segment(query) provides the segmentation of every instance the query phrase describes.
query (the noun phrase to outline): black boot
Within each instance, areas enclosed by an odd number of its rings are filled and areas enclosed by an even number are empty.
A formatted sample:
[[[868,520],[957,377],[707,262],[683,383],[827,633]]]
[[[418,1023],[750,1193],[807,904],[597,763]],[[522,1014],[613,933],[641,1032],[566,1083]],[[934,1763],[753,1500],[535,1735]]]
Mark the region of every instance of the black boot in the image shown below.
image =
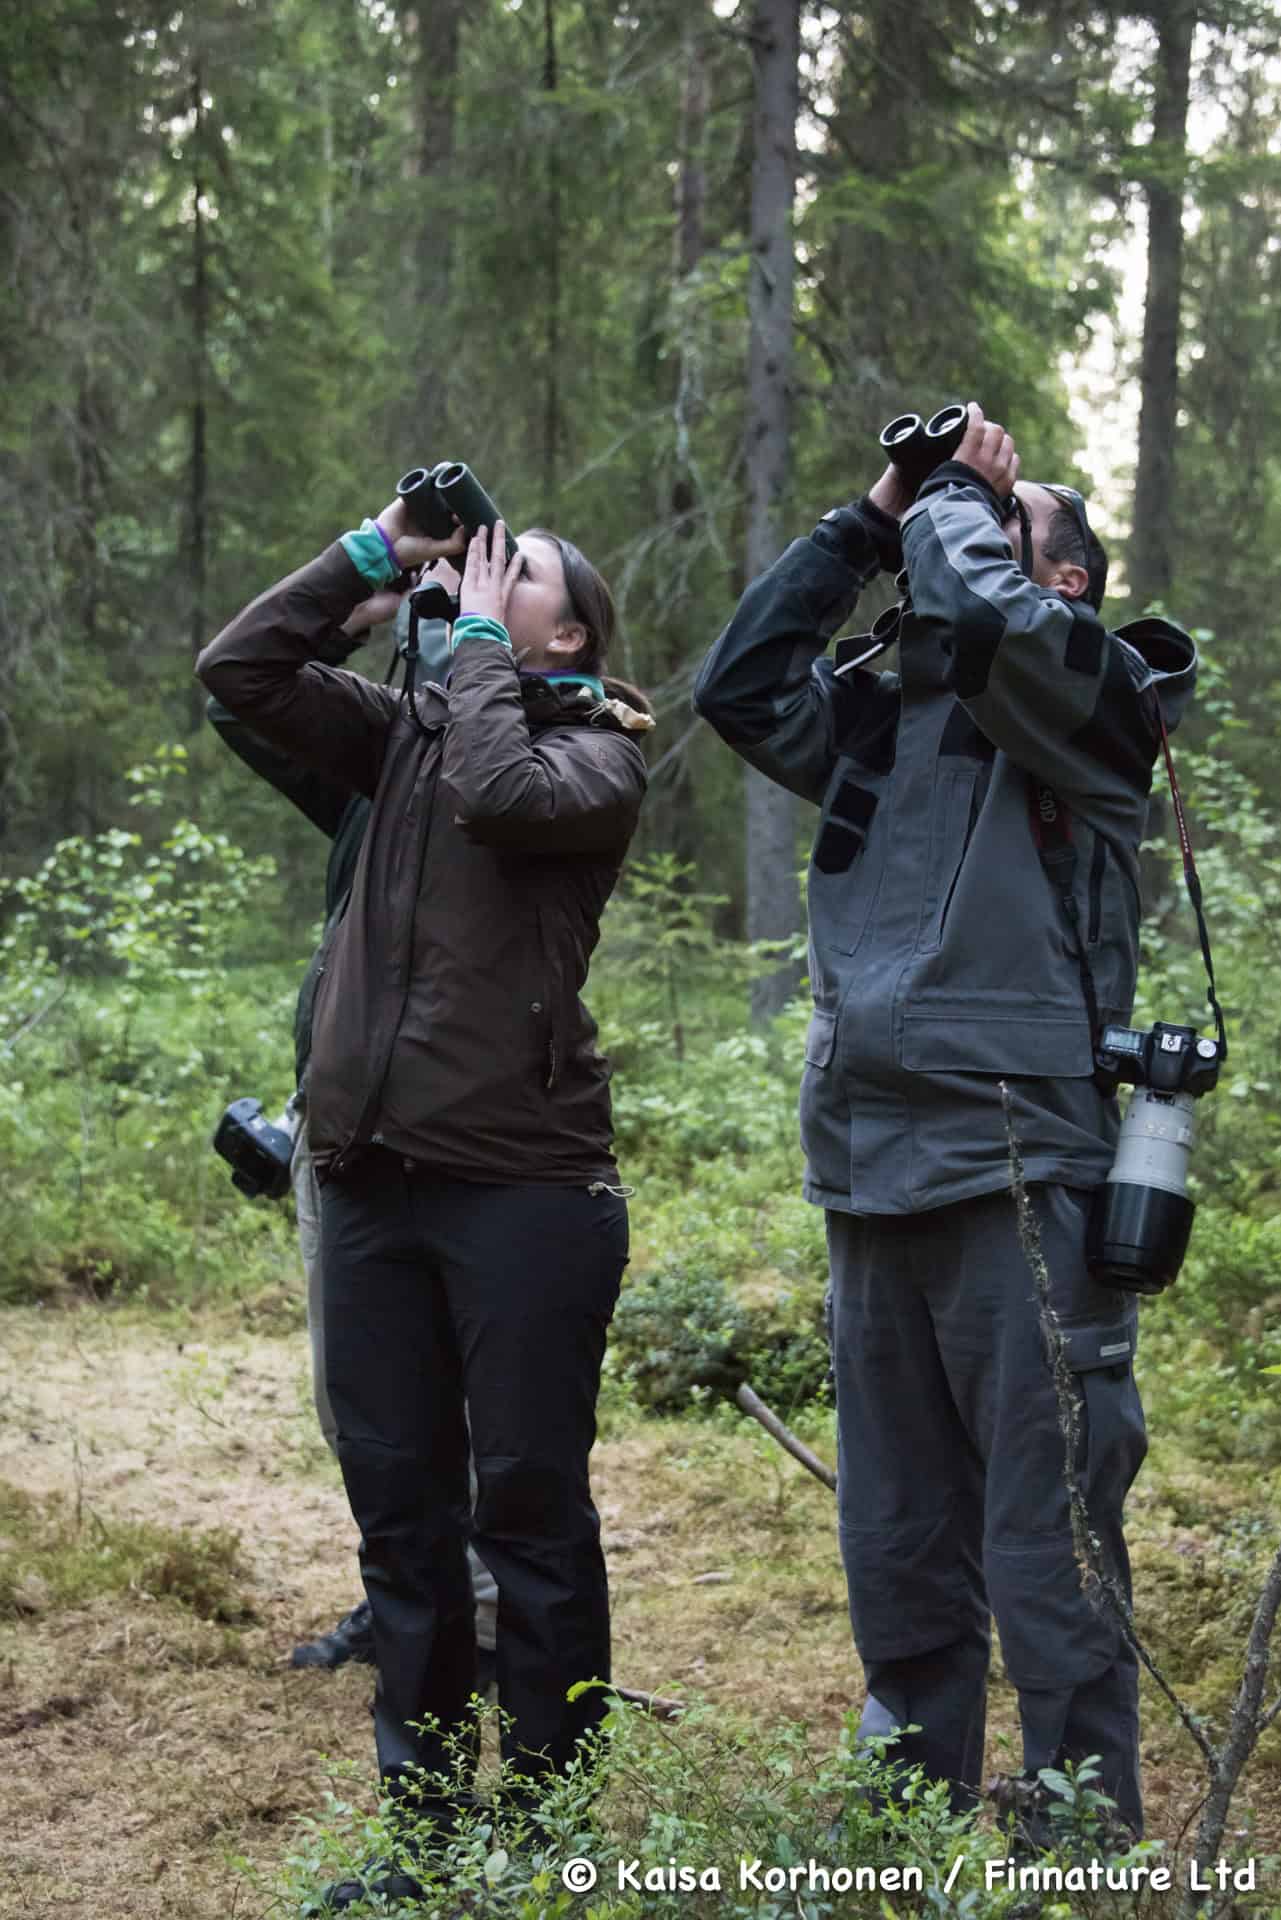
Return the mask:
[[[313,1641],[301,1643],[294,1648],[290,1665],[295,1668],[320,1667],[333,1671],[350,1661],[371,1665],[375,1663],[374,1639],[370,1608],[367,1601],[363,1601],[337,1623],[334,1629]]]

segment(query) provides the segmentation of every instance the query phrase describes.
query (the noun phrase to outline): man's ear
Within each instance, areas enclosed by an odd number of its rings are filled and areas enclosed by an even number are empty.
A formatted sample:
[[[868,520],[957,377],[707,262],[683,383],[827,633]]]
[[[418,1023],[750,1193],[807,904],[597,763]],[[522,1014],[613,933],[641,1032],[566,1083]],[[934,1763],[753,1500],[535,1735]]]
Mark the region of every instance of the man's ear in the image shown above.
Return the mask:
[[[547,652],[562,658],[567,666],[572,664],[586,648],[588,637],[586,627],[580,622],[566,622],[557,626],[552,637],[547,644]]]
[[[1053,576],[1049,583],[1050,589],[1069,599],[1075,600],[1086,596],[1089,586],[1089,575],[1085,568],[1070,562],[1056,562]]]

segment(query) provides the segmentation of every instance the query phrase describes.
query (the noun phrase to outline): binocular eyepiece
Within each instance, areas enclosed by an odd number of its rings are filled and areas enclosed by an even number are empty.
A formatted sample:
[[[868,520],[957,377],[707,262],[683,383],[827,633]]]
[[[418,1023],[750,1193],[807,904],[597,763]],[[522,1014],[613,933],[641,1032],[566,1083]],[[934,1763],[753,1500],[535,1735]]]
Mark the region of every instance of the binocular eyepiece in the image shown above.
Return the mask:
[[[402,476],[396,490],[417,530],[434,539],[447,540],[460,523],[470,539],[482,527],[492,529],[501,516],[495,504],[466,464],[458,462],[441,462],[431,468],[415,467]],[[506,557],[509,563],[518,550],[511,531],[506,531]]]
[[[924,421],[918,413],[905,413],[892,419],[879,435],[880,444],[907,485],[915,492],[932,471],[954,455],[964,436],[968,422],[968,409],[963,403],[950,403]]]

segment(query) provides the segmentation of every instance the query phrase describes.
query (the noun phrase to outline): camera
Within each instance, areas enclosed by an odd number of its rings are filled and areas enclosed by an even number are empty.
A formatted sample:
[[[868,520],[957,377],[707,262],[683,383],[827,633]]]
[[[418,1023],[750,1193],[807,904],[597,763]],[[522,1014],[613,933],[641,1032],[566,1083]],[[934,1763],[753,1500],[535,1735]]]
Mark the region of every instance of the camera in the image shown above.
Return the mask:
[[[233,1101],[221,1117],[213,1138],[213,1147],[232,1167],[232,1180],[237,1189],[250,1197],[280,1198],[289,1191],[291,1161],[304,1114],[297,1094],[292,1096],[281,1114],[271,1123],[263,1117],[262,1102],[251,1097]]]
[[[1087,1231],[1086,1261],[1095,1280],[1127,1291],[1148,1294],[1161,1292],[1176,1279],[1189,1243],[1196,1204],[1187,1197],[1187,1170],[1195,1133],[1194,1102],[1216,1085],[1224,1051],[1218,1041],[1198,1037],[1196,1028],[1157,1021],[1146,1032],[1112,1025],[1104,1028],[1096,1054],[1096,1085],[1111,1095],[1122,1081],[1135,1087],[1122,1122],[1116,1157],[1106,1182],[1095,1195]]]

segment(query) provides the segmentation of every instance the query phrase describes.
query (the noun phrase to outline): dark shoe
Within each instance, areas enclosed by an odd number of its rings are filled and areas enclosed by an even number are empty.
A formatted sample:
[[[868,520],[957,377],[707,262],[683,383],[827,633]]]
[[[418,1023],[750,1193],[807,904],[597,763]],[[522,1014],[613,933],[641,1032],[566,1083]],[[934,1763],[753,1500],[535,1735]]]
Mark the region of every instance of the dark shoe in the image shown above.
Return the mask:
[[[316,1667],[333,1670],[351,1661],[371,1665],[375,1663],[374,1640],[370,1607],[367,1601],[363,1601],[339,1621],[334,1629],[313,1641],[301,1643],[294,1648],[290,1663],[293,1668]]]
[[[421,1884],[409,1874],[394,1867],[387,1861],[374,1858],[362,1867],[358,1878],[333,1883],[313,1899],[305,1902],[302,1911],[303,1920],[345,1911],[361,1902],[378,1897],[388,1903],[422,1899],[423,1891]]]
[[[363,1901],[379,1898],[390,1904],[422,1899],[423,1887],[410,1871],[376,1855],[361,1866],[357,1877],[330,1884],[302,1907],[303,1920],[348,1910]],[[414,1820],[414,1829],[405,1849],[412,1858],[420,1862],[441,1846],[445,1846],[464,1820],[484,1810],[482,1802],[467,1790],[460,1790],[447,1801],[421,1795],[411,1788],[404,1788],[399,1796],[392,1794],[392,1815],[395,1819],[395,1801],[399,1797]]]

